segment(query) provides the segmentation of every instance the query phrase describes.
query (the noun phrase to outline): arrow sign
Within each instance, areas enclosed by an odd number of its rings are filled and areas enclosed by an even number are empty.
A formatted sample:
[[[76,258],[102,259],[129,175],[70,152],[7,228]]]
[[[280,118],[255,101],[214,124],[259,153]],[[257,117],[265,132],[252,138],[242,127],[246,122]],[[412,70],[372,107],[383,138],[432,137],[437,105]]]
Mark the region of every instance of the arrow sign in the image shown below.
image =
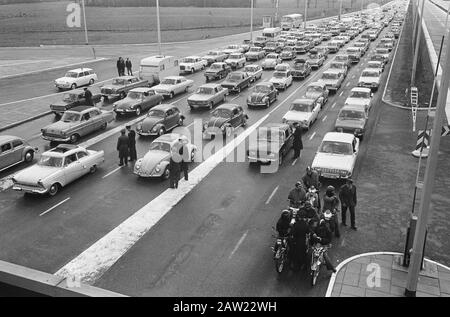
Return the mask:
[[[443,126],[442,129],[441,136],[445,136],[450,135],[450,126]]]

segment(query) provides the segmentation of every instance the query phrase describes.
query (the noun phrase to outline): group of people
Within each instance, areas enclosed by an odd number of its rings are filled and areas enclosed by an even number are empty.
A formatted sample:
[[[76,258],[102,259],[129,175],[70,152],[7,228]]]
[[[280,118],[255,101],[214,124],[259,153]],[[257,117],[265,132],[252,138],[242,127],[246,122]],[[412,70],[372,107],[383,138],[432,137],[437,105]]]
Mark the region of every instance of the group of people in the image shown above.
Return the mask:
[[[127,74],[130,76],[132,76],[133,75],[132,70],[132,64],[129,58],[126,58],[126,62],[122,57],[119,57],[118,61],[117,59],[117,65],[118,75],[121,76],[125,76],[125,69],[127,70]]]
[[[118,139],[117,146],[117,150],[119,153],[119,167],[124,165],[128,166],[128,161],[132,162],[137,160],[136,141],[136,134],[134,130],[132,130],[130,125],[126,125],[126,129],[121,130],[121,135]],[[128,130],[128,135],[126,134]]]
[[[340,187],[339,198],[333,186],[328,186],[321,202],[318,191],[321,186],[318,172],[307,166],[306,172],[301,181],[297,182],[294,189],[290,191],[288,198],[291,207],[298,209],[293,223],[292,220],[292,211],[284,209],[276,226],[279,236],[288,236],[289,240],[291,253],[290,256],[294,267],[301,268],[308,264],[306,260],[310,258],[308,251],[312,245],[319,243],[325,246],[331,243],[333,232],[338,239],[340,235],[338,219],[339,204],[342,214],[342,220],[341,225],[346,227],[348,209],[350,213],[351,229],[357,230],[355,222],[355,207],[357,203],[356,188],[351,179],[347,179],[345,184]],[[324,260],[328,270],[336,271],[326,251],[324,254]]]

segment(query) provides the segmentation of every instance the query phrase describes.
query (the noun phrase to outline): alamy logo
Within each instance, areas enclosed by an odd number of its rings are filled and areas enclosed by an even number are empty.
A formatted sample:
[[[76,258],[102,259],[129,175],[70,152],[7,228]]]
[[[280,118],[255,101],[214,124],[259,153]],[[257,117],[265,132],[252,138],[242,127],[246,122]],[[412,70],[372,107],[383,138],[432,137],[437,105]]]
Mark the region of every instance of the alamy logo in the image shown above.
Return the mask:
[[[67,5],[66,12],[68,12],[69,13],[66,19],[66,23],[69,28],[77,27],[81,27],[81,8],[79,4],[77,3],[70,3]]]
[[[371,273],[367,276],[366,282],[368,287],[371,288],[380,287],[381,285],[381,269],[378,263],[371,263],[367,265],[366,270],[366,271]]]

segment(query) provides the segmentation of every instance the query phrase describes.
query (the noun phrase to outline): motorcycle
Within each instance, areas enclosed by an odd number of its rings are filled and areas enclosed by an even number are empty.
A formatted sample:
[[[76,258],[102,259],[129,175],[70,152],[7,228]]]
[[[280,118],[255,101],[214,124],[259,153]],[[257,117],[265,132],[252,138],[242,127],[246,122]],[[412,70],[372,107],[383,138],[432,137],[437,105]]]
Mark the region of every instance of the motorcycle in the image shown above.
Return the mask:
[[[273,257],[275,264],[275,268],[278,274],[281,274],[288,265],[288,259],[289,249],[288,236],[273,236],[277,238],[276,239],[274,247],[272,247],[272,251],[274,252],[274,256]]]
[[[333,211],[327,210],[323,213],[323,217],[326,223],[326,224],[332,233],[337,237],[339,237],[340,236],[339,227],[338,227],[336,219],[337,219],[337,211],[335,208]]]
[[[326,246],[324,246],[319,243],[315,243],[312,247],[311,256],[311,265],[310,269],[311,283],[312,286],[315,286],[318,277],[320,272],[321,267],[325,262],[324,258],[324,254],[331,246],[331,244]]]
[[[307,198],[310,202],[312,206],[320,210],[321,209],[320,200],[318,192],[313,185],[308,190],[307,194],[306,195]]]

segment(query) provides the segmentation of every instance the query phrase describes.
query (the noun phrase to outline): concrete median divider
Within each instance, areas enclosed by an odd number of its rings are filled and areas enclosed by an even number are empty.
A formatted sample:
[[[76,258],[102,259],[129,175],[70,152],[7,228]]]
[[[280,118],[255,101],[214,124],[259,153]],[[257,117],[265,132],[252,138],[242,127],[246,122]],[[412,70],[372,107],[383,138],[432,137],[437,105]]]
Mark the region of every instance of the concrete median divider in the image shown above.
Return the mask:
[[[43,272],[0,260],[0,297],[127,297],[124,295],[67,279]]]

